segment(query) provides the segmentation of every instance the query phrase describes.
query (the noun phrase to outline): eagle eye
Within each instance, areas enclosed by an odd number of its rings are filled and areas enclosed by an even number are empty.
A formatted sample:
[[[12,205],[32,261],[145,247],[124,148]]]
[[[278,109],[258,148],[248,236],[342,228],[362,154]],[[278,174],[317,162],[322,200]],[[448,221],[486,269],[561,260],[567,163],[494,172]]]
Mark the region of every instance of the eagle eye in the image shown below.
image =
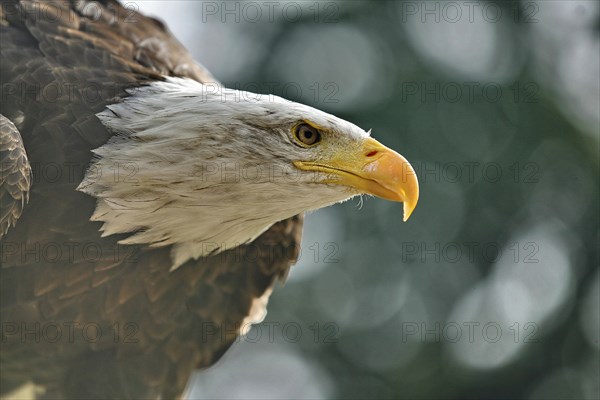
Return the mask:
[[[321,141],[321,135],[319,131],[311,125],[304,123],[296,125],[294,134],[296,139],[304,146],[311,146]]]

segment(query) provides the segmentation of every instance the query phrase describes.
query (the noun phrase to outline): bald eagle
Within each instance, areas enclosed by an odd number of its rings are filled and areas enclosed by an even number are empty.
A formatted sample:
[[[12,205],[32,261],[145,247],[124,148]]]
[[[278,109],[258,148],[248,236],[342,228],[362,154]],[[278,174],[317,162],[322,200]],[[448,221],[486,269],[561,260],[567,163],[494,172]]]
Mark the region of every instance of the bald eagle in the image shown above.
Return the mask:
[[[274,283],[285,278],[298,253],[304,212],[337,203],[364,193],[404,203],[404,220],[410,216],[418,201],[418,185],[413,169],[401,155],[377,142],[363,129],[325,112],[273,96],[230,90],[221,86],[204,67],[197,63],[161,22],[126,9],[115,1],[48,1],[22,0],[1,2],[0,201],[1,266],[0,270],[1,392],[3,396],[29,382],[35,384],[40,396],[50,398],[173,398],[181,396],[192,370],[211,366],[249,325],[261,321]]]

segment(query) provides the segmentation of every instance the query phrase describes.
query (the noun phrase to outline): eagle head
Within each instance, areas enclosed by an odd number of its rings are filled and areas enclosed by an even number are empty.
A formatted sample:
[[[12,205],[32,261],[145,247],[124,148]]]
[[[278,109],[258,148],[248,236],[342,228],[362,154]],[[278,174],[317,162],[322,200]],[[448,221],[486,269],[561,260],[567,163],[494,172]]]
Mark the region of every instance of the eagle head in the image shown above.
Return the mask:
[[[125,244],[172,245],[173,269],[189,259],[209,255],[250,242],[276,222],[303,212],[320,208],[364,194],[404,203],[404,220],[408,219],[417,204],[419,189],[415,172],[404,157],[370,137],[369,133],[351,123],[311,107],[273,96],[226,89],[216,85],[205,85],[189,79],[169,78],[130,91],[130,96],[97,115],[102,123],[116,133],[106,144],[94,150],[95,158],[77,190],[97,198],[96,210],[90,219],[103,222],[101,229],[103,236],[120,233],[131,234],[119,242]]]

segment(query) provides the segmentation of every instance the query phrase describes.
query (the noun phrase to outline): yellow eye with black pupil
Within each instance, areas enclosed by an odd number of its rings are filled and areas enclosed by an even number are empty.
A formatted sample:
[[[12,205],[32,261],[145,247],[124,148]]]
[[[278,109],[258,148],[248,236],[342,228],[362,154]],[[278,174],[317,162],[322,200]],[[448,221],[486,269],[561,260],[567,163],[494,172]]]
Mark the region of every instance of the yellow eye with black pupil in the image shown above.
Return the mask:
[[[299,124],[295,129],[295,136],[298,141],[307,146],[311,146],[321,141],[321,135],[319,131],[310,125],[306,124]]]

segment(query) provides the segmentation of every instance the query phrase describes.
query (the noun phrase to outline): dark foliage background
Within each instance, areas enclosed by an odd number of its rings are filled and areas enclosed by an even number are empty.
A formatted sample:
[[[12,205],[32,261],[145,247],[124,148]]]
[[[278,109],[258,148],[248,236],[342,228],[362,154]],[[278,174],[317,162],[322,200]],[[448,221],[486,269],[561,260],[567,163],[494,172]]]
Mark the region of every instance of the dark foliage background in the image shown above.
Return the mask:
[[[190,388],[190,398],[523,398],[598,399],[600,394],[598,241],[599,237],[598,154],[600,113],[599,8],[598,1],[432,2],[289,1],[169,2],[150,1],[129,4],[164,19],[182,41],[226,86],[261,93],[272,93],[334,113],[372,131],[373,136],[406,156],[418,171],[422,198],[409,223],[402,223],[402,205],[375,199],[356,200],[311,214],[307,219],[301,259],[284,288],[274,292],[266,319],[235,346],[214,369],[198,374]]]

